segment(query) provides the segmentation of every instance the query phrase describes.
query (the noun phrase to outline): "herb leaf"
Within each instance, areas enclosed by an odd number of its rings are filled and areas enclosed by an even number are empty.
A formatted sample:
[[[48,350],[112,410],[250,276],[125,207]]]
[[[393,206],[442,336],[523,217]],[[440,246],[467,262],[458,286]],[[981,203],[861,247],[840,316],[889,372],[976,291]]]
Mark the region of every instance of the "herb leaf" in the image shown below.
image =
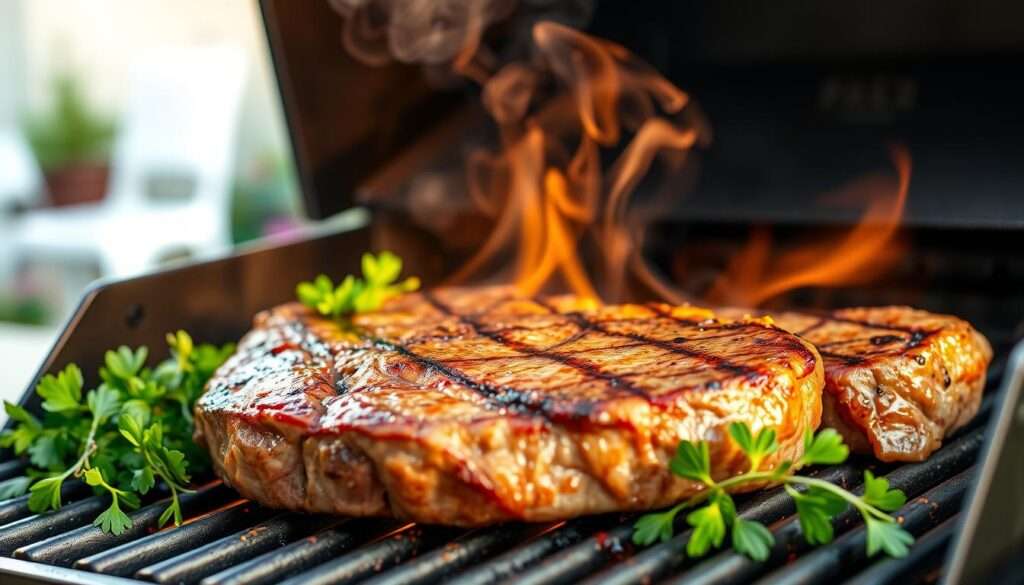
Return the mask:
[[[731,423],[728,428],[728,435],[751,463],[747,472],[719,481],[711,478],[710,448],[707,442],[680,441],[669,465],[672,474],[704,484],[707,488],[669,510],[643,515],[634,525],[633,541],[640,546],[672,539],[675,517],[682,509],[693,508],[685,519],[694,528],[685,548],[690,557],[702,556],[723,543],[726,534],[731,532],[732,549],[757,561],[768,560],[775,543],[774,536],[763,524],[737,515],[734,502],[728,491],[747,484],[780,483],[794,501],[801,529],[807,542],[813,546],[830,542],[834,536],[833,519],[853,506],[866,522],[868,555],[883,551],[892,556],[904,556],[914,538],[885,513],[900,508],[907,499],[901,490],[889,488],[889,481],[865,471],[864,495],[859,497],[836,485],[821,479],[794,475],[801,465],[842,463],[850,452],[838,433],[830,428],[815,434],[808,432],[804,439],[804,454],[795,462],[788,460],[778,462],[771,470],[759,470],[764,458],[776,452],[779,447],[774,429],[763,429],[755,435],[745,423]]]
[[[874,555],[881,551],[892,557],[899,558],[906,556],[909,550],[909,546],[914,543],[914,537],[894,521],[888,521],[871,518],[866,518],[867,538],[867,552],[869,557]]]
[[[775,541],[771,532],[762,523],[737,517],[732,527],[732,540],[733,548],[738,552],[745,555],[754,560],[759,561],[767,560]]]
[[[398,256],[388,251],[382,251],[377,256],[367,253],[362,256],[362,278],[348,275],[336,287],[330,278],[323,274],[319,275],[311,282],[300,282],[296,288],[296,295],[301,303],[318,311],[321,315],[338,318],[345,314],[366,312],[376,310],[387,300],[403,293],[417,290],[420,285],[419,278],[411,277],[396,283],[402,269],[402,261]]]
[[[684,440],[679,443],[676,452],[669,465],[671,472],[678,476],[707,484],[713,483],[710,474],[710,464],[709,447],[707,442],[693,442]]]
[[[81,371],[75,364],[70,364],[56,376],[48,374],[42,378],[36,391],[44,400],[42,407],[49,412],[58,412],[75,411],[80,409],[81,393],[83,382]]]
[[[28,492],[29,487],[33,481],[32,477],[23,476],[8,479],[0,482],[0,500],[5,500],[21,496]]]
[[[849,449],[843,442],[841,435],[833,429],[829,428],[812,435],[810,430],[806,431],[804,442],[804,453],[800,460],[799,466],[822,464],[830,465],[844,462],[849,454]]]
[[[747,456],[751,463],[751,470],[756,471],[760,466],[761,461],[767,456],[775,452],[779,447],[774,428],[764,428],[759,431],[756,436],[751,434],[749,427],[743,423],[734,422],[729,425],[728,430],[731,438]]]
[[[51,509],[55,510],[61,508],[61,487],[65,476],[55,476],[42,479],[32,485],[28,502],[29,508],[32,512],[39,513]]]
[[[174,519],[177,524],[183,519],[178,494],[191,492],[189,468],[206,463],[205,455],[192,441],[192,407],[210,376],[233,353],[233,346],[196,345],[188,334],[180,330],[167,336],[171,357],[150,370],[145,364],[150,352],[144,347],[133,349],[124,346],[106,353],[98,374],[103,383],[86,393],[81,370],[73,363],[56,375],[45,375],[36,389],[48,414],[40,420],[18,405],[4,403],[14,427],[0,435],[0,446],[13,448],[17,454],[27,453],[34,468],[28,470],[26,477],[0,482],[0,498],[12,497],[27,490],[29,509],[37,513],[61,507],[61,488],[67,478],[80,477],[97,491],[109,493],[112,503],[94,522],[103,530],[119,535],[132,524],[126,512],[139,506],[141,497],[162,481],[170,488],[172,498],[163,522]]]
[[[633,542],[639,545],[646,546],[654,543],[659,540],[664,542],[672,538],[674,530],[674,521],[680,508],[676,507],[659,513],[653,513],[642,516],[635,524],[635,530],[633,534]]]
[[[882,510],[891,512],[900,508],[906,503],[906,495],[900,490],[889,490],[889,481],[883,477],[876,478],[869,470],[865,470],[864,494],[861,499],[867,504]]]
[[[795,502],[800,525],[805,539],[810,545],[821,545],[832,541],[834,536],[832,517],[842,512],[848,507],[845,501],[826,491],[813,488],[804,493],[799,492],[787,485],[786,490]]]
[[[724,540],[726,529],[725,519],[719,501],[711,501],[708,505],[697,509],[689,514],[685,520],[694,528],[693,532],[687,544],[686,551],[689,556],[694,557],[704,556],[711,547],[719,548]]]

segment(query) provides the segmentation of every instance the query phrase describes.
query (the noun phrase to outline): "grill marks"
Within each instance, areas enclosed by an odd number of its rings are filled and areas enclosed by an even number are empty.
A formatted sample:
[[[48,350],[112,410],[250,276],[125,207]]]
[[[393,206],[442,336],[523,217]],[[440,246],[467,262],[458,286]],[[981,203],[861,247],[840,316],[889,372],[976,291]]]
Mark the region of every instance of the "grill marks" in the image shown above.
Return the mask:
[[[809,313],[818,318],[815,322],[796,331],[797,335],[806,337],[815,344],[822,356],[842,363],[849,366],[863,365],[880,356],[896,353],[902,354],[916,347],[939,332],[939,330],[850,318],[833,313]],[[831,341],[816,340],[816,333],[831,324],[850,325],[866,330],[863,336]],[[893,332],[891,333],[875,333],[868,335],[869,332]],[[893,347],[899,343],[902,347]],[[843,351],[850,347],[851,351]]]
[[[494,289],[452,289],[441,292],[412,295],[384,311],[353,323],[364,343],[343,343],[333,351],[371,354],[352,363],[370,364],[376,351],[387,355],[384,375],[406,379],[414,387],[447,395],[448,399],[476,405],[492,412],[539,416],[557,424],[602,420],[615,400],[638,397],[653,404],[670,405],[683,391],[717,391],[733,381],[744,387],[771,379],[777,370],[803,363],[803,373],[819,358],[796,337],[758,323],[685,318],[660,305],[608,306],[597,310],[583,309],[574,300],[532,299],[516,296],[511,290],[497,296]],[[392,382],[371,376],[346,389],[349,394]],[[403,360],[413,369],[403,369]],[[406,377],[404,370],[419,378]]]
[[[598,322],[579,312],[561,312],[543,299],[529,299],[531,303],[546,310],[547,315],[559,318],[554,322],[532,327],[517,322],[495,329],[485,323],[487,316],[507,302],[524,299],[506,298],[491,304],[483,311],[470,313],[458,310],[431,293],[423,293],[423,299],[444,316],[456,319],[471,330],[473,334],[495,342],[518,353],[512,356],[503,353],[495,356],[467,357],[454,360],[435,359],[409,347],[382,340],[378,341],[379,347],[395,351],[474,391],[495,406],[548,413],[557,399],[543,397],[546,393],[570,388],[573,384],[544,388],[519,388],[487,383],[463,371],[458,365],[513,360],[524,357],[538,358],[569,367],[586,379],[600,384],[611,391],[651,399],[649,391],[629,378],[642,376],[649,380],[661,380],[688,376],[709,368],[725,374],[710,381],[692,386],[713,389],[720,388],[723,380],[733,376],[758,377],[766,373],[758,368],[736,363],[704,351],[685,346],[688,338],[678,337],[670,341],[653,338],[636,332],[617,331],[608,325],[651,324],[651,318],[615,319]],[[589,353],[635,349],[651,346],[667,354],[681,356],[698,361],[696,366],[665,374],[629,369],[619,372],[610,372],[601,364],[582,356]],[[575,324],[576,331],[546,347],[533,346],[509,337],[512,333],[526,331],[545,332],[567,323]],[[557,351],[583,339],[592,333],[627,341],[621,345],[578,348],[570,351]],[[695,337],[699,341],[745,335],[745,328],[760,326],[747,324],[715,323],[713,328],[737,330],[726,334]],[[660,307],[650,306],[656,316],[689,327],[699,327],[702,332],[708,327],[695,321],[678,318]],[[572,412],[582,415],[592,411],[593,402],[573,399],[577,403]],[[417,337],[415,342],[426,342],[427,338]],[[793,346],[807,351],[798,343]]]
[[[502,332],[489,330],[480,322],[468,315],[457,313],[430,293],[423,293],[424,298],[432,305],[446,315],[458,318],[461,322],[471,327],[475,333],[525,354],[551,360],[571,367],[589,377],[607,382],[612,388],[621,389],[638,396],[647,397],[646,392],[619,376],[602,370],[599,365],[587,360],[578,358],[571,354],[554,353],[549,349],[538,349],[528,345],[508,339]]]

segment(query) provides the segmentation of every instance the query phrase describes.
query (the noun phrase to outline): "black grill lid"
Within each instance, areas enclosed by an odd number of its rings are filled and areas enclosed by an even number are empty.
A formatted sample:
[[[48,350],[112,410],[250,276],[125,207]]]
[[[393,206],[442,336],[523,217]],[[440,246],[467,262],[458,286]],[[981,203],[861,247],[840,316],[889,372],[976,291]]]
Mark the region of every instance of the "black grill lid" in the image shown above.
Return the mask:
[[[787,0],[779,2],[595,2],[588,32],[622,43],[696,98],[712,124],[715,140],[700,156],[700,181],[682,204],[664,210],[666,217],[689,220],[798,223],[847,222],[859,216],[860,209],[816,203],[820,197],[869,172],[892,172],[886,149],[894,142],[907,146],[915,162],[905,220],[906,225],[1024,229],[1024,140],[1024,119],[1017,114],[1024,89],[1024,10],[1019,3],[892,0],[836,5]],[[308,212],[319,219],[359,203],[357,190],[435,129],[463,125],[455,114],[473,110],[479,99],[473,82],[438,89],[417,66],[395,64],[373,67],[354,61],[341,44],[342,20],[327,1],[260,0]],[[467,136],[454,136],[425,151],[461,157],[460,147],[490,122],[483,115],[468,123]],[[499,24],[487,40],[500,50],[511,35]]]

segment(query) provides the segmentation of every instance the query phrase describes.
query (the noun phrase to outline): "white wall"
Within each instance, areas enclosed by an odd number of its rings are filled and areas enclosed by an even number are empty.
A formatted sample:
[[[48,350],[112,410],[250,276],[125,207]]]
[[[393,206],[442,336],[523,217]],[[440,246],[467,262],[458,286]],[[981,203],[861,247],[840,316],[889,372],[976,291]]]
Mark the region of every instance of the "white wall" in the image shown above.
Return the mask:
[[[22,32],[22,6],[20,0],[0,0],[0,131],[16,123],[23,100],[25,86]]]
[[[124,81],[133,56],[146,47],[234,42],[247,48],[251,57],[249,82],[239,140],[239,161],[243,166],[246,161],[271,149],[285,151],[285,133],[258,8],[257,0],[0,0],[0,6],[20,3],[26,77],[25,95],[30,106],[44,103],[53,73],[69,67],[81,75],[87,93],[96,105],[115,115],[124,97]],[[0,7],[0,36],[4,36],[3,11]]]

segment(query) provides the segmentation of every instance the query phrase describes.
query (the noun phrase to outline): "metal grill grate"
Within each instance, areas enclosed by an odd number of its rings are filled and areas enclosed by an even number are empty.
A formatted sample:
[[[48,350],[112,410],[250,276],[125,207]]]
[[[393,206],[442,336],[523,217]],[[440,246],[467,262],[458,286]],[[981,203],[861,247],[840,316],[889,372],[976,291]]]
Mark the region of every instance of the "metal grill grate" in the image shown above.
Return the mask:
[[[132,515],[134,526],[119,537],[103,533],[89,523],[107,504],[79,482],[68,483],[63,494],[68,502],[59,512],[32,516],[25,496],[0,503],[0,556],[0,572],[29,582],[106,583],[150,582],[213,585],[285,583],[290,585],[339,583],[416,584],[442,581],[464,585],[491,583],[513,578],[519,583],[538,584],[580,582],[713,584],[760,582],[785,584],[838,582],[883,583],[936,575],[955,526],[954,518],[968,487],[994,400],[990,394],[973,422],[924,463],[887,466],[864,460],[815,470],[814,475],[856,489],[867,465],[911,498],[896,515],[919,540],[906,560],[866,560],[865,532],[854,510],[836,519],[836,540],[829,545],[811,549],[803,542],[790,498],[779,488],[738,498],[739,512],[769,525],[777,540],[769,562],[758,564],[727,550],[696,562],[686,558],[683,550],[689,532],[681,532],[670,542],[635,551],[630,543],[633,516],[605,515],[546,525],[507,525],[470,531],[434,526],[420,526],[382,519],[346,519],[276,512],[237,498],[235,493],[215,480],[182,500],[188,521],[179,528],[155,530],[155,522],[165,504],[158,494]],[[25,465],[20,461],[0,462],[0,479],[19,475]]]

